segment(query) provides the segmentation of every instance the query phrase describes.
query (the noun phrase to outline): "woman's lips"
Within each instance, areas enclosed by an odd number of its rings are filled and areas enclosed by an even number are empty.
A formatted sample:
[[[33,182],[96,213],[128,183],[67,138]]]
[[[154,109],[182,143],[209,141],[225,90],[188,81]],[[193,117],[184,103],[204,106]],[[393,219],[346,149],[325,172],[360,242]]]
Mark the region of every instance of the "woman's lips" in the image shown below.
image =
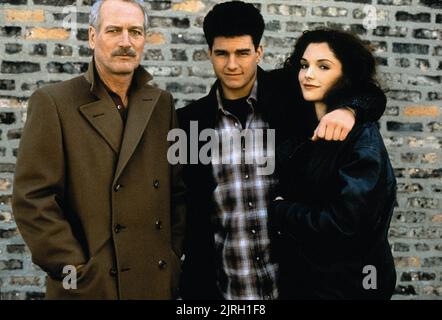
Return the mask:
[[[307,89],[315,89],[319,87],[319,86],[308,84],[303,84],[303,87]]]

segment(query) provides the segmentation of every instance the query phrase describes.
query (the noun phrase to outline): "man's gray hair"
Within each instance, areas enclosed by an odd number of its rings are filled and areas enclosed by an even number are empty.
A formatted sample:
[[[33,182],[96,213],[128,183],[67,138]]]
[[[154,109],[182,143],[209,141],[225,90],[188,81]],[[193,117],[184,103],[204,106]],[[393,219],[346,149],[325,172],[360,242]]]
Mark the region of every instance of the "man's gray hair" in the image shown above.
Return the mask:
[[[92,6],[89,18],[89,25],[95,28],[98,32],[100,25],[100,11],[101,7],[106,0],[98,0]],[[146,33],[148,28],[148,18],[147,11],[144,6],[144,0],[122,0],[122,1],[136,4],[139,6],[143,13],[144,17],[144,23],[143,25],[144,29],[144,33]]]

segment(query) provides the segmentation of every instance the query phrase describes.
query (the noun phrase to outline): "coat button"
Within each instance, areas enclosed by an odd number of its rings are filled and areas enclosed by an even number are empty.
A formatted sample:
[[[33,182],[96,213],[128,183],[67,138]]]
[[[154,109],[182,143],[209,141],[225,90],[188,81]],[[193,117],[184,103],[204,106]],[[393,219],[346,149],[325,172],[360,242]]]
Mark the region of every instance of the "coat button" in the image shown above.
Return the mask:
[[[167,265],[166,261],[162,260],[159,260],[158,263],[158,267],[161,269],[165,269]]]
[[[119,224],[116,224],[114,227],[114,229],[115,233],[119,233],[121,230],[125,228],[125,227]]]
[[[117,274],[117,270],[116,269],[112,267],[109,271],[110,276],[115,277]]]
[[[158,180],[154,180],[153,184],[154,188],[158,189],[159,187],[160,182]]]
[[[119,184],[118,184],[114,186],[114,191],[117,192],[121,189],[122,186]]]
[[[155,228],[159,230],[162,229],[162,222],[163,221],[159,220],[155,222]]]

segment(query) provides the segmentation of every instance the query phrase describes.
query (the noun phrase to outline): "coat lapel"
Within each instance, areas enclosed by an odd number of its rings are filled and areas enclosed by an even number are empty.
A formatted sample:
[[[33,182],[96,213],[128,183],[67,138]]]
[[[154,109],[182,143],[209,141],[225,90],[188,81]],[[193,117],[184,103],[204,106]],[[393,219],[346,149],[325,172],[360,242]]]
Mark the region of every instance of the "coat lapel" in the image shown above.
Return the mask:
[[[104,87],[95,81],[94,66],[93,60],[89,65],[88,71],[84,76],[91,85],[90,92],[99,100],[80,106],[79,110],[87,120],[112,148],[114,152],[118,154],[121,142],[121,138],[124,130],[122,119],[115,107],[114,103],[106,91]]]
[[[128,108],[128,116],[121,146],[119,158],[115,175],[114,182],[118,180],[121,174],[135,150],[145,130],[149,120],[160,96],[160,91],[153,89],[151,90],[138,90],[131,95]]]

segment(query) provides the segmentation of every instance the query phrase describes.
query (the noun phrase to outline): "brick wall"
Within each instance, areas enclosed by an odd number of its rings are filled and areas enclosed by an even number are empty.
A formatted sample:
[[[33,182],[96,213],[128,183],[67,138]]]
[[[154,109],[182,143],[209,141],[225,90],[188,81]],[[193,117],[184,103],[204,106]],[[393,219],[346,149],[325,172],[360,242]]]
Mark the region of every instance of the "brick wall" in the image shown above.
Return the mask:
[[[398,273],[398,284],[394,299],[439,299],[442,295],[442,123],[441,115],[442,99],[442,2],[438,0],[356,0],[352,1],[290,0],[252,0],[261,10],[266,21],[266,29],[264,37],[265,55],[262,67],[271,69],[283,62],[295,40],[303,30],[325,25],[354,31],[375,46],[381,79],[390,90],[387,110],[380,123],[381,131],[390,153],[398,181],[398,203],[392,223],[390,237]],[[16,228],[11,208],[12,181],[18,145],[26,115],[27,98],[37,88],[50,83],[70,78],[84,72],[91,55],[87,42],[87,26],[89,7],[93,0],[0,0],[0,267],[0,299],[31,299],[44,297],[45,275],[30,261],[30,254]],[[178,108],[205,94],[213,81],[213,72],[207,59],[205,43],[201,28],[204,15],[216,1],[196,0],[176,1],[145,1],[150,13],[150,26],[143,64],[154,76],[154,84],[173,92]],[[377,11],[374,20],[371,10]]]

